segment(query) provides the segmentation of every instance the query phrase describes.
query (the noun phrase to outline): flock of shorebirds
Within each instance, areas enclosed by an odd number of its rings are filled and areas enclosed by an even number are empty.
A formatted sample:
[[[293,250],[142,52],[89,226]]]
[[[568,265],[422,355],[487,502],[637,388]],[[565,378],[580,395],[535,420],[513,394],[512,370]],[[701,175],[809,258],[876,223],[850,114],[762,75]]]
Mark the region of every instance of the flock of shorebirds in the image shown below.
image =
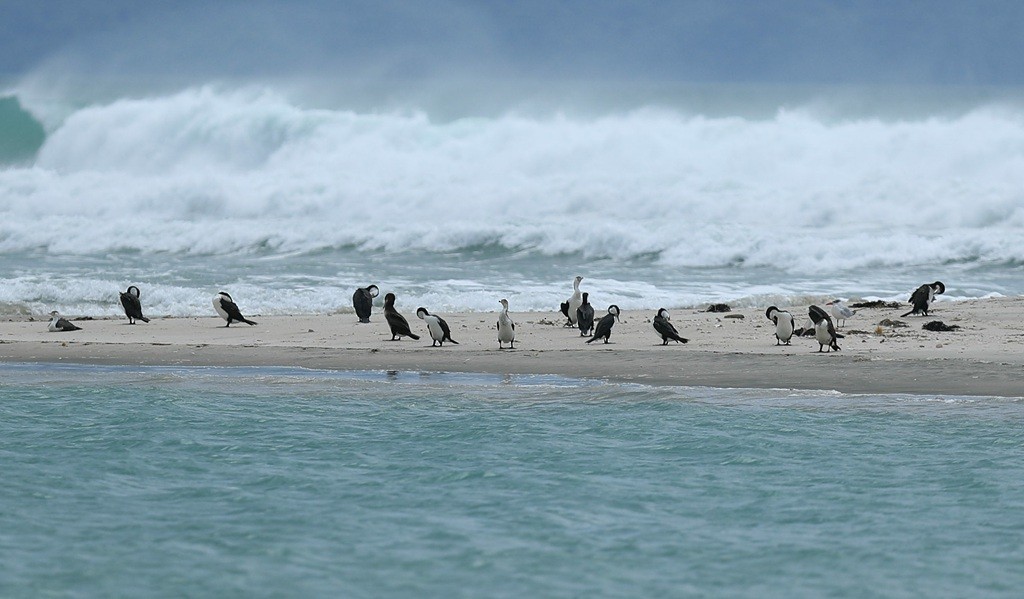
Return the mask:
[[[766,316],[775,326],[776,345],[789,345],[793,336],[813,335],[819,344],[819,352],[839,350],[838,339],[844,336],[837,333],[833,317],[838,324],[856,313],[837,299],[827,303],[831,313],[816,305],[809,306],[807,323],[801,327],[795,327],[795,317],[789,312],[772,305],[766,311]],[[575,276],[572,295],[559,307],[566,320],[565,327],[578,328],[588,344],[600,339],[608,344],[614,323],[620,318],[618,305],[610,304],[605,315],[595,322],[595,311],[589,300],[589,293],[580,291],[581,276]],[[384,297],[384,314],[392,334],[392,340],[400,340],[403,336],[417,340],[421,337],[414,333],[405,317],[395,307],[396,295],[388,292]],[[450,326],[440,315],[430,313],[424,306],[415,310],[418,318],[425,321],[433,346],[443,346],[445,341],[458,344],[452,337]],[[926,315],[936,295],[944,293],[945,287],[941,281],[922,285],[914,291],[909,300],[913,308],[902,317],[914,314]],[[220,291],[213,299],[213,307],[217,314],[226,321],[226,328],[235,321],[254,326],[258,323],[244,317],[238,306],[227,292]],[[130,323],[150,321],[143,314],[139,287],[132,285],[119,294],[119,301]],[[515,325],[509,313],[507,299],[500,299],[501,308],[496,325],[499,349],[504,349],[506,344],[513,350],[516,336]],[[375,284],[356,290],[353,296],[353,306],[360,323],[369,323],[374,300],[379,294],[379,288]],[[671,321],[667,310],[661,307],[653,319],[653,326],[665,346],[671,341],[687,343],[688,339],[681,336]],[[82,330],[79,326],[64,318],[56,311],[52,311],[48,329],[52,332]]]

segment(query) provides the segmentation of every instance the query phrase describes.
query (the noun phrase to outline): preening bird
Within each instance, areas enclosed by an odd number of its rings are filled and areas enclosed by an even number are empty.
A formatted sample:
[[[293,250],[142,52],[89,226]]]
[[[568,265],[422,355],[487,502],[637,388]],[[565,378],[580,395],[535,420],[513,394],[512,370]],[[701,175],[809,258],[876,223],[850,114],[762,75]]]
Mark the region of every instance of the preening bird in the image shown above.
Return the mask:
[[[417,317],[425,321],[427,325],[429,333],[433,341],[432,346],[443,346],[443,342],[447,340],[454,344],[458,344],[458,342],[452,339],[449,325],[444,319],[439,316],[434,314],[430,314],[426,308],[421,307],[416,310]]]
[[[135,324],[135,320],[140,320],[147,323],[151,320],[143,315],[140,299],[140,289],[133,285],[128,287],[126,291],[119,294],[119,300],[128,319],[130,324]]]
[[[616,319],[619,317],[620,310],[615,304],[608,307],[608,313],[600,319],[595,328],[594,335],[585,342],[589,344],[598,339],[603,338],[606,345],[609,342],[611,331]]]
[[[922,314],[927,316],[931,304],[934,300],[935,296],[944,293],[945,287],[941,281],[935,281],[934,283],[922,285],[914,291],[909,300],[913,307],[912,310],[900,316],[905,317],[914,314]]]
[[[780,342],[789,345],[792,337],[795,331],[795,321],[791,313],[781,310],[775,306],[771,306],[766,311],[766,317],[771,320],[775,325],[775,335],[777,339],[777,346]]]
[[[830,353],[833,349],[839,352],[840,348],[837,343],[838,334],[836,332],[831,319],[827,313],[821,308],[812,304],[809,308],[809,315],[814,324],[815,337],[819,344],[819,353],[827,345]]]
[[[408,322],[396,309],[394,305],[397,297],[392,293],[387,293],[384,299],[384,308],[385,318],[393,335],[391,340],[400,340],[402,336],[407,336],[417,341],[420,337],[412,332]]]
[[[372,284],[364,288],[360,288],[355,291],[352,299],[354,308],[360,323],[369,323],[372,309],[372,302],[379,294],[379,288]]]
[[[663,345],[667,345],[670,339],[680,343],[687,343],[688,339],[681,337],[675,327],[670,321],[670,317],[668,311],[662,307],[658,312],[654,318],[653,323],[654,328],[661,337],[663,341]]]
[[[239,308],[228,293],[221,291],[213,299],[213,306],[218,314],[227,322],[226,327],[229,327],[233,321],[246,323],[251,326],[257,324],[256,322],[246,319],[241,313]]]

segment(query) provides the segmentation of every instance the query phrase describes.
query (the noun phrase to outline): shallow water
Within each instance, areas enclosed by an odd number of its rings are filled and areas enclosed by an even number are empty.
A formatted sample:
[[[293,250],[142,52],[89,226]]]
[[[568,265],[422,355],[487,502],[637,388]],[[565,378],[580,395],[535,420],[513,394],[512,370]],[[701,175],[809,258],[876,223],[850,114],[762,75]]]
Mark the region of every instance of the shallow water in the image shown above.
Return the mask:
[[[618,385],[559,378],[376,372],[334,373],[287,369],[196,369],[4,365],[0,367],[0,547],[2,596],[174,596],[521,597],[525,596],[946,597],[1016,596],[1024,582],[1024,403],[1019,399],[900,396]]]

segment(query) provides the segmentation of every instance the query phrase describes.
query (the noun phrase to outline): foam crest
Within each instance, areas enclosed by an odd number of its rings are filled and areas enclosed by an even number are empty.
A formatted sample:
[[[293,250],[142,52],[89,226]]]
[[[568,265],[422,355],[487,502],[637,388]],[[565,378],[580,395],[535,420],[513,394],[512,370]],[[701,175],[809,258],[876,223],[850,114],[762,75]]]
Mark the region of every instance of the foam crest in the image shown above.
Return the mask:
[[[122,251],[211,254],[319,251],[344,246],[395,251],[457,252],[485,245],[520,251],[621,259],[653,255],[666,265],[699,267],[770,266],[800,272],[959,261],[1024,261],[1024,115],[1010,108],[982,107],[955,117],[892,121],[871,119],[829,120],[801,110],[781,110],[773,118],[708,117],[677,110],[647,108],[596,117],[507,115],[436,122],[421,112],[368,113],[306,108],[269,89],[228,90],[205,86],[165,96],[121,100],[74,110],[49,134],[33,167],[0,170],[0,251],[43,249],[69,255]]]

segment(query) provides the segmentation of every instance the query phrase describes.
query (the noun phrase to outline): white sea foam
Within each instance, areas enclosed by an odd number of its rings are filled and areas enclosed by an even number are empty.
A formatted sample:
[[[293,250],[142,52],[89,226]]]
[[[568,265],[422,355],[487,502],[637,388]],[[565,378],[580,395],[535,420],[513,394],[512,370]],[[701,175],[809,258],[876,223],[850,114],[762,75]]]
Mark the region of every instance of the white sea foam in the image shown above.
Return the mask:
[[[554,254],[577,252],[596,257],[659,254],[666,263],[683,265],[778,264],[794,269],[823,269],[950,260],[1024,260],[1024,115],[1007,109],[982,108],[955,118],[891,122],[872,120],[825,122],[799,110],[781,111],[772,119],[711,118],[651,108],[596,118],[507,116],[436,123],[423,114],[370,114],[302,108],[267,90],[221,91],[206,86],[163,97],[123,100],[77,110],[50,133],[33,169],[8,169],[0,175],[3,250],[47,246],[58,252],[87,253],[116,249],[180,252],[245,252],[269,246],[288,252],[351,245],[398,250],[450,251],[490,243]],[[43,215],[59,215],[65,222],[35,227]]]
[[[340,248],[395,252],[468,252],[486,246],[508,254],[579,255],[585,260],[652,257],[655,265],[671,268],[775,268],[792,275],[842,278],[844,273],[948,264],[1024,264],[1024,111],[987,105],[957,116],[911,120],[827,119],[799,109],[781,110],[771,118],[709,117],[680,110],[646,108],[594,117],[507,115],[438,122],[418,112],[367,113],[307,108],[268,89],[228,90],[202,86],[171,95],[118,100],[39,119],[53,125],[33,167],[0,169],[0,253],[45,252],[50,255],[100,256],[113,252],[190,256],[300,255]],[[818,292],[812,289],[666,291],[627,281],[614,290],[646,308],[703,302],[721,295],[732,299],[784,297]],[[451,308],[493,310],[493,291],[448,286],[435,297],[412,288],[415,297],[442,305],[454,287],[464,294]],[[313,294],[268,299],[266,310],[287,311],[300,306],[347,305],[351,287],[339,286],[336,298]],[[521,303],[531,309],[561,297],[539,287]],[[164,311],[173,314],[194,309],[168,289]],[[32,291],[25,289],[0,300],[31,304]]]

